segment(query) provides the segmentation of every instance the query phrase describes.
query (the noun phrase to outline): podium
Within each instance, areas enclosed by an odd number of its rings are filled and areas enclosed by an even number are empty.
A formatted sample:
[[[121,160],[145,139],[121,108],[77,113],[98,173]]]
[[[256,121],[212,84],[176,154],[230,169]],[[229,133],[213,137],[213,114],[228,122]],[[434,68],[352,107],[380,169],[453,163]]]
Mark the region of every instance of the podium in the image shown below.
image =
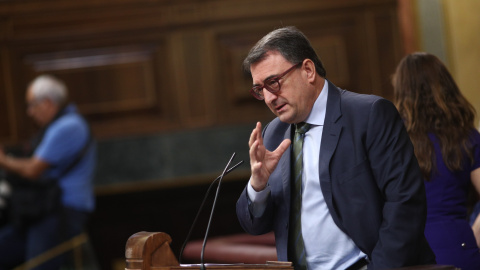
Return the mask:
[[[170,244],[172,240],[168,234],[161,232],[138,232],[130,237],[127,241],[125,250],[126,266],[125,270],[173,270],[196,269],[200,269],[200,265],[196,264],[188,265],[180,265],[177,259],[171,249]],[[206,268],[213,270],[293,270],[291,262],[283,262],[273,261],[262,264],[206,264]]]
[[[168,234],[161,232],[138,232],[130,237],[127,241],[125,250],[126,266],[125,270],[193,270],[200,269],[200,265],[196,264],[188,265],[180,265],[177,259],[171,249],[170,244],[172,240]],[[264,264],[205,264],[207,269],[216,270],[294,270],[291,262],[269,261]],[[390,270],[461,270],[453,266],[445,265],[421,265],[392,269]]]

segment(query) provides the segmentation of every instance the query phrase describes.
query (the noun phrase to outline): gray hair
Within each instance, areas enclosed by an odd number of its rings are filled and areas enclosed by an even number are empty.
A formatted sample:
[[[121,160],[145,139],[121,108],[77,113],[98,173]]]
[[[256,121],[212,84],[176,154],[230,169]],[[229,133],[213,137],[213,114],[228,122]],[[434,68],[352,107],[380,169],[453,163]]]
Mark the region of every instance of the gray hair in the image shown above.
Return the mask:
[[[285,59],[293,64],[302,63],[305,59],[309,59],[313,61],[317,72],[321,77],[326,77],[326,71],[321,61],[305,35],[294,26],[289,26],[277,29],[269,33],[256,43],[243,62],[243,68],[246,74],[251,75],[250,70],[250,66],[265,59],[269,51],[278,51]]]
[[[67,87],[62,81],[55,77],[51,75],[40,75],[31,82],[30,87],[33,95],[36,100],[48,99],[58,105],[63,105],[66,103],[68,96]]]

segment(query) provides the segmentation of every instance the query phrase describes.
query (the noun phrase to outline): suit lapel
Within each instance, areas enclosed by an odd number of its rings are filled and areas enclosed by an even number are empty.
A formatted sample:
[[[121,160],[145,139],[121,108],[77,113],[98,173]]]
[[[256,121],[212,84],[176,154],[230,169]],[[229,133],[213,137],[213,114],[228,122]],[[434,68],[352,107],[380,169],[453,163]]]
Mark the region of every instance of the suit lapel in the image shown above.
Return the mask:
[[[339,228],[343,229],[339,218],[333,203],[332,190],[332,181],[329,168],[330,161],[336,149],[340,136],[343,127],[338,122],[342,115],[341,108],[341,99],[340,92],[341,90],[331,83],[327,81],[329,85],[326,113],[322,137],[319,161],[319,172],[321,189],[325,200],[333,219]]]
[[[334,152],[335,152],[342,128],[342,126],[336,121],[342,116],[340,102],[340,90],[328,81],[329,85],[326,113],[323,131],[322,138],[319,161],[319,174],[321,181],[326,181],[331,182],[329,169],[329,164]]]

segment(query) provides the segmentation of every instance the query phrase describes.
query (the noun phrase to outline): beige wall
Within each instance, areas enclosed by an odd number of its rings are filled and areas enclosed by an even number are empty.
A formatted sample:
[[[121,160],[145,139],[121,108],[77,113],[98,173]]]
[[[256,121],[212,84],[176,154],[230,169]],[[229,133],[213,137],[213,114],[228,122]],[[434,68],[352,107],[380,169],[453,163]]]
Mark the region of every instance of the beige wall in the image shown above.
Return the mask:
[[[480,16],[477,15],[480,11],[480,0],[414,0],[418,21],[418,28],[419,50],[430,52],[438,56],[448,67],[455,79],[460,89],[475,108],[477,112],[477,127],[480,126],[480,34]]]
[[[443,0],[443,7],[445,18],[445,26],[447,54],[449,59],[449,67],[460,89],[474,106],[478,114],[480,114],[480,32],[480,16],[478,15],[480,11],[480,1],[476,0]],[[477,114],[477,120],[480,118]]]

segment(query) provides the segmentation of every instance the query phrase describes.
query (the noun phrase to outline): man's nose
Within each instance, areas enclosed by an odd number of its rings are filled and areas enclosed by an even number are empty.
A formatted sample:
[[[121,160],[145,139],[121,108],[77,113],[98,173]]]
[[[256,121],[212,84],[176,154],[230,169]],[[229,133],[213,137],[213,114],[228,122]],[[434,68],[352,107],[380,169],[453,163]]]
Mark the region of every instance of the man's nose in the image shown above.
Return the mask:
[[[273,93],[272,93],[264,88],[263,91],[263,95],[266,103],[270,103],[277,98],[277,95]]]

